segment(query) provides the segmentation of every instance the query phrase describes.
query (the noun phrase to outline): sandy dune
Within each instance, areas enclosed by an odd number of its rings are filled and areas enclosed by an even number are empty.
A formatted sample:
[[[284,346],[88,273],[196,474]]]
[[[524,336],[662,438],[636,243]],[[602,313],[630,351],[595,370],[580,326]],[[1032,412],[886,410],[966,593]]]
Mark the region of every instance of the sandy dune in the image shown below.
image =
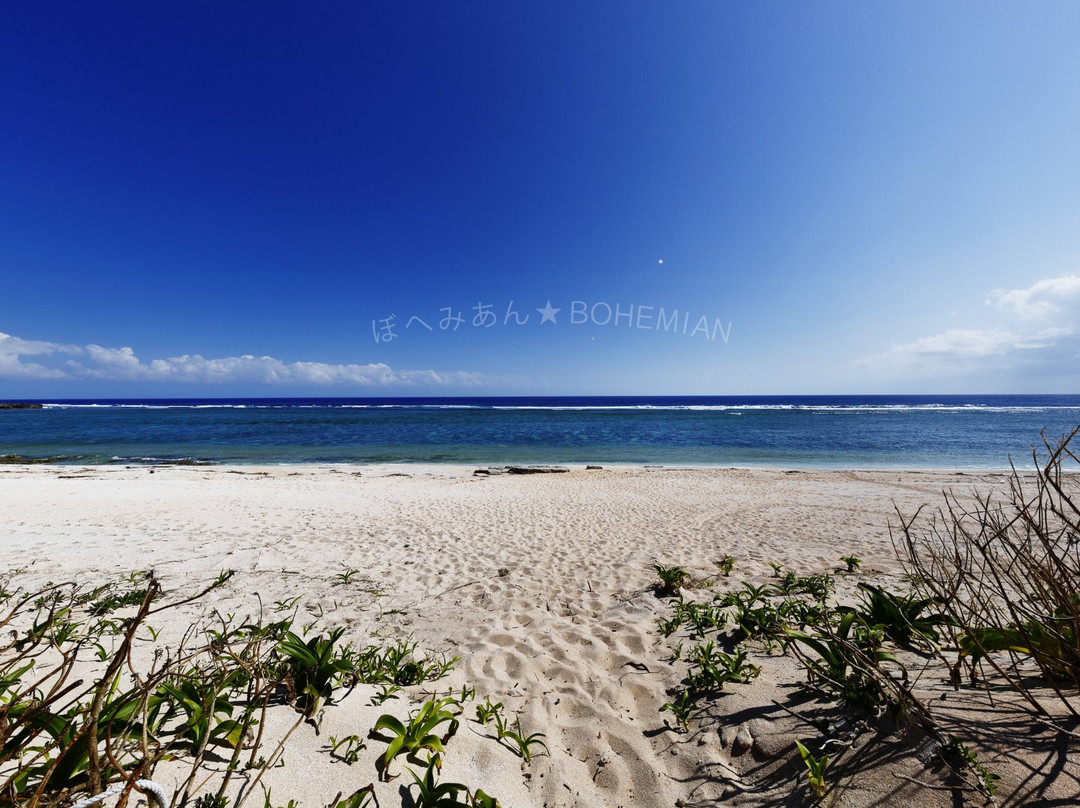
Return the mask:
[[[284,766],[265,775],[276,806],[293,799],[312,808],[377,779],[373,760],[384,746],[374,740],[351,767],[325,753],[328,736],[365,735],[382,712],[403,716],[429,693],[467,685],[518,715],[525,732],[543,732],[549,752],[526,764],[494,740],[491,729],[467,720],[449,746],[442,777],[485,789],[507,808],[808,804],[794,739],[816,735],[806,720],[830,715],[827,705],[808,704],[796,686],[806,678],[792,659],[757,648],[752,655],[764,672],[753,684],[733,686],[680,734],[660,708],[683,676],[655,622],[669,607],[653,593],[654,563],[678,564],[699,577],[717,576],[715,561],[727,553],[736,559],[731,578],[719,578],[715,591],[770,579],[772,561],[805,574],[839,571],[839,557],[851,552],[865,560],[857,577],[837,573],[838,598],[850,597],[858,579],[901,584],[887,526],[898,508],[906,514],[941,500],[941,490],[1001,485],[1003,477],[941,472],[786,472],[778,470],[639,468],[574,469],[566,474],[473,476],[473,467],[341,467],[3,468],[0,473],[6,567],[21,568],[20,585],[68,579],[97,583],[132,570],[155,569],[171,597],[194,590],[226,567],[238,573],[225,591],[178,615],[174,633],[218,608],[221,613],[273,614],[299,595],[297,622],[348,627],[347,638],[360,646],[381,638],[412,636],[425,649],[461,658],[451,676],[376,707],[369,703],[375,688],[363,686],[325,711],[320,735],[306,725],[292,737]],[[944,681],[925,681],[925,689],[939,700],[942,719],[968,734],[1001,779],[1000,804],[1074,805],[1080,794],[1080,768],[1055,739],[1030,734],[1016,722],[1008,694],[999,694],[991,710],[980,690],[954,692]],[[941,770],[915,756],[910,737],[869,733],[837,760],[828,805],[981,805],[976,793],[946,788]],[[381,806],[401,804],[406,776],[377,787]],[[163,767],[156,777],[170,789],[177,774]],[[273,720],[283,728],[291,720],[285,707]],[[995,718],[999,730],[987,734],[987,715]],[[261,791],[247,805],[263,805]]]

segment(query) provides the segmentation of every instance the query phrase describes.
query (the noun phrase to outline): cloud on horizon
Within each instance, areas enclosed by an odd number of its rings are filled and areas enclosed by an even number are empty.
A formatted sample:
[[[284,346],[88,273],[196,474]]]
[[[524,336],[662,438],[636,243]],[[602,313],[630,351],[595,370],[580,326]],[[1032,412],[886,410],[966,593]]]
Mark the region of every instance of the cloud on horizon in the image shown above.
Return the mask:
[[[986,303],[995,305],[1001,310],[1011,310],[1025,319],[1043,319],[1052,318],[1064,311],[1065,304],[1080,298],[1080,275],[1069,275],[1059,278],[1041,280],[1024,290],[994,290],[988,297]]]
[[[142,362],[130,347],[108,348],[93,344],[82,346],[23,339],[0,332],[0,378],[27,380],[86,380],[166,382],[200,384],[246,383],[274,385],[318,385],[403,386],[424,385],[480,387],[491,381],[485,374],[464,371],[396,370],[383,363],[357,364],[332,364],[316,362],[284,362],[273,357],[248,355],[210,359],[194,354]],[[64,360],[57,364],[43,364],[40,360],[51,357]]]
[[[1074,338],[1078,332],[1075,302],[1080,296],[1080,275],[1040,280],[1026,289],[992,291],[985,300],[986,304],[1020,319],[1007,328],[979,329],[956,328],[893,346],[887,351],[857,360],[856,365],[866,369],[918,371],[921,375],[1010,371],[1026,366],[1046,366],[1051,363],[1073,361],[1080,353],[1080,346]]]

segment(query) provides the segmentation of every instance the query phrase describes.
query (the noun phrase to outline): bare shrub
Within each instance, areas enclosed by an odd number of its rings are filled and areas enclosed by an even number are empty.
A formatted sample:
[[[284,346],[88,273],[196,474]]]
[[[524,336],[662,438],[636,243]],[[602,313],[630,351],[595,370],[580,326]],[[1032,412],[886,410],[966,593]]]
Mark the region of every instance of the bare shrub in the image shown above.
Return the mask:
[[[899,530],[892,535],[898,554],[919,589],[937,598],[959,626],[955,639],[960,652],[952,674],[957,682],[965,665],[969,666],[972,682],[986,665],[1020,694],[1037,714],[1050,715],[1046,699],[1057,700],[1075,717],[1076,688],[1080,687],[1080,508],[1080,459],[1070,447],[1080,428],[1053,444],[1043,434],[1043,450],[1033,449],[1034,471],[1023,475],[1013,464],[1006,492],[976,493],[968,500],[946,491],[944,506],[930,514],[900,515]],[[1032,663],[1045,687],[1032,684]]]

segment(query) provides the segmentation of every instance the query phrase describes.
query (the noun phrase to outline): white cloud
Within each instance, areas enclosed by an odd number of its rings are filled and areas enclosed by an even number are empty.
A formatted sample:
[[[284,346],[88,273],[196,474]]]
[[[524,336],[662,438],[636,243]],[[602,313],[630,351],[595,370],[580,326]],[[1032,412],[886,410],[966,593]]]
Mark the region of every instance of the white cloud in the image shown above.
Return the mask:
[[[916,357],[945,356],[945,355],[979,357],[1001,355],[1007,352],[1017,341],[1016,335],[1002,331],[986,331],[962,329],[950,329],[942,334],[921,338],[909,344],[894,347],[889,353],[896,354],[906,354]]]
[[[67,346],[49,342],[25,340],[0,332],[0,378],[43,379],[65,378],[66,374],[61,370],[44,366],[40,363],[23,361],[24,356],[47,356],[57,354],[67,354],[80,352],[76,346]]]
[[[1060,327],[1049,327],[1027,336],[1016,339],[1015,347],[1019,350],[1030,350],[1053,347],[1062,342],[1062,338],[1072,336],[1077,330],[1072,326],[1062,326]]]
[[[912,342],[894,346],[885,352],[859,361],[862,365],[905,366],[915,364],[934,363],[939,365],[949,363],[960,364],[976,360],[992,358],[1019,357],[1022,352],[1054,347],[1065,337],[1072,335],[1075,330],[1071,327],[1053,327],[1027,334],[998,330],[950,329],[941,334],[920,338]]]
[[[94,344],[86,346],[86,352],[93,363],[100,366],[102,375],[114,375],[120,378],[135,378],[143,367],[130,347],[115,349],[104,348]]]
[[[1016,315],[1010,327],[954,329],[893,346],[885,352],[858,360],[855,365],[866,369],[903,374],[908,377],[954,375],[980,376],[991,381],[1002,372],[1022,371],[1024,367],[1039,367],[1041,372],[1070,372],[1080,351],[1074,338],[1078,332],[1073,298],[1080,298],[1080,275],[1041,280],[1026,289],[992,291],[985,302],[1003,312]]]
[[[484,374],[462,371],[396,370],[383,363],[357,364],[332,364],[316,362],[284,362],[273,357],[248,355],[209,359],[197,354],[141,362],[130,347],[108,348],[93,344],[84,347],[26,340],[0,333],[0,378],[47,379],[93,379],[121,381],[174,382],[198,384],[247,383],[288,386],[293,385],[340,386],[481,386],[490,380]],[[79,356],[54,366],[24,360],[31,357]]]
[[[999,309],[1012,311],[1026,319],[1048,319],[1065,311],[1066,304],[1080,297],[1080,275],[1070,275],[1057,278],[1040,280],[1026,289],[1012,290],[993,290],[987,298],[987,304],[996,305]]]

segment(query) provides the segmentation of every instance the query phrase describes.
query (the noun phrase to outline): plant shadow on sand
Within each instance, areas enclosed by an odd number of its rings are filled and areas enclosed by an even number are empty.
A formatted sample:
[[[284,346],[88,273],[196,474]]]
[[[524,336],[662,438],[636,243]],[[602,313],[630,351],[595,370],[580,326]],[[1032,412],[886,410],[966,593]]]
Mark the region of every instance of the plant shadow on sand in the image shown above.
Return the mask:
[[[856,602],[842,604],[830,597],[831,586],[809,587],[780,564],[771,564],[776,580],[706,597],[681,568],[657,566],[657,597],[669,596],[674,616],[657,619],[685,676],[664,708],[676,716],[687,747],[711,745],[719,734],[722,752],[683,779],[690,791],[684,805],[712,805],[719,799],[741,805],[1075,805],[1080,799],[1080,770],[1068,754],[1078,743],[1080,667],[1080,516],[1077,477],[1062,466],[1079,462],[1069,448],[1076,431],[1055,445],[1044,440],[1046,455],[1028,477],[1014,470],[1004,499],[975,494],[970,501],[946,492],[946,505],[934,514],[901,515],[894,546],[905,569],[906,591],[891,591],[883,585],[859,582]],[[745,645],[754,661],[752,677],[717,677],[712,667],[718,645],[727,661]],[[800,670],[806,681],[792,681]]]

